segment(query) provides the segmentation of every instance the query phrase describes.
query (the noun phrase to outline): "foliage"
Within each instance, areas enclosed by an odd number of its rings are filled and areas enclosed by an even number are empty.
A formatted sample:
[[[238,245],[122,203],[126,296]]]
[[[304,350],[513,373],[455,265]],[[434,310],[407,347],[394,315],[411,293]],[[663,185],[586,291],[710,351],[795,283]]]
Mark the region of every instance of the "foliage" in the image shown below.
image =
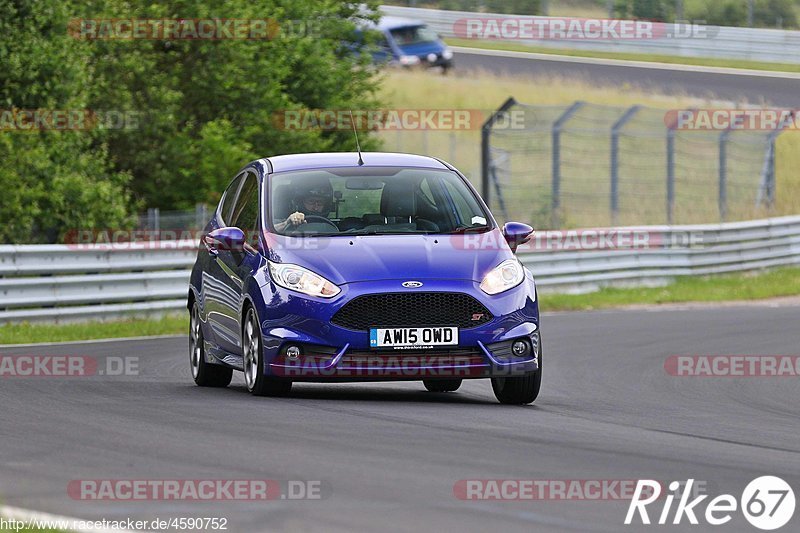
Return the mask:
[[[14,131],[14,125],[19,124],[12,116],[20,110],[79,110],[89,107],[90,97],[86,81],[89,72],[85,56],[75,47],[62,24],[69,12],[64,4],[45,5],[34,3],[0,0],[0,65],[0,111],[4,118],[4,131],[0,131],[0,189],[4,193],[0,205],[0,242],[31,242],[56,239],[68,229],[96,225],[120,226],[127,222],[131,204],[127,186],[130,176],[113,167],[110,155],[99,131]]]
[[[374,109],[380,105],[375,94],[379,75],[367,66],[368,56],[343,45],[355,30],[357,18],[375,18],[376,2],[342,2],[335,0],[270,0],[254,3],[243,0],[213,0],[200,4],[184,0],[154,3],[143,0],[77,0],[38,2],[31,0],[0,0],[0,110],[41,109],[88,110],[131,117],[121,128],[101,127],[80,131],[0,131],[0,184],[7,193],[0,207],[0,238],[5,242],[54,241],[77,227],[124,227],[131,222],[130,213],[145,206],[172,209],[187,209],[199,202],[214,202],[238,168],[253,158],[291,152],[353,150],[352,134],[346,131],[288,130],[276,127],[275,117],[285,110],[310,109]],[[137,39],[118,40],[75,38],[68,33],[71,19],[186,19],[268,19],[277,23],[280,30],[269,39]],[[368,137],[361,140],[365,149],[375,148],[377,141]]]

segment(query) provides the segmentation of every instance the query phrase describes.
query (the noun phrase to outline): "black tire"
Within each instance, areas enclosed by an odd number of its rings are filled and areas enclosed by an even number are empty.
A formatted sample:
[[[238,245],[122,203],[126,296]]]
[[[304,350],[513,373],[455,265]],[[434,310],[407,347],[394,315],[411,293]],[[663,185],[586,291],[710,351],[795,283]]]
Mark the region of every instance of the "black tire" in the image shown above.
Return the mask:
[[[514,405],[522,405],[534,403],[540,393],[542,373],[542,355],[541,336],[540,334],[539,345],[539,352],[538,359],[539,367],[537,371],[531,372],[518,377],[496,378],[491,378],[492,388],[497,399],[501,404]]]
[[[423,380],[423,383],[426,389],[431,392],[452,392],[458,390],[462,383],[462,379],[448,379],[444,380],[438,379],[436,380]]]
[[[224,388],[228,386],[232,379],[233,370],[231,368],[207,362],[204,346],[204,339],[199,316],[199,306],[197,302],[194,302],[191,310],[189,332],[189,348],[190,364],[193,378],[197,386],[206,387]]]
[[[269,396],[276,397],[289,395],[292,387],[292,382],[286,379],[282,379],[266,376],[263,371],[264,367],[261,332],[256,311],[250,306],[245,315],[245,320],[242,327],[243,364],[245,375],[245,383],[249,392],[256,396]]]

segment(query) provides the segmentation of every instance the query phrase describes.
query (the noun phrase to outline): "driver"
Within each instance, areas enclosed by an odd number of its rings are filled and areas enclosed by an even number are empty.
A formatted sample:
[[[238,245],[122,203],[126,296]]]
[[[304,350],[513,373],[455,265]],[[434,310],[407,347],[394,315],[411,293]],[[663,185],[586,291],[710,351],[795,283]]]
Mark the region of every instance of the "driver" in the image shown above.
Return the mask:
[[[325,180],[303,186],[293,200],[293,205],[295,210],[286,220],[275,225],[276,231],[283,231],[291,227],[297,227],[307,222],[306,217],[311,216],[327,218],[331,210],[333,191],[329,181]]]

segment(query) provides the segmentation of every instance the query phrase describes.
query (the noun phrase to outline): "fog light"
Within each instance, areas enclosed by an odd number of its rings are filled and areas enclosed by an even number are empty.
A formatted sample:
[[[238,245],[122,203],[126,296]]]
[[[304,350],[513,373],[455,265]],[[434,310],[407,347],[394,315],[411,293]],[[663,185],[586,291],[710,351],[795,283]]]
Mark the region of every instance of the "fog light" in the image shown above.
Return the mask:
[[[290,345],[286,350],[286,357],[289,359],[297,359],[301,354],[301,350],[298,346],[292,345]]]
[[[526,341],[520,340],[516,340],[512,345],[512,351],[515,356],[519,357],[523,357],[529,355],[530,349],[529,345]]]

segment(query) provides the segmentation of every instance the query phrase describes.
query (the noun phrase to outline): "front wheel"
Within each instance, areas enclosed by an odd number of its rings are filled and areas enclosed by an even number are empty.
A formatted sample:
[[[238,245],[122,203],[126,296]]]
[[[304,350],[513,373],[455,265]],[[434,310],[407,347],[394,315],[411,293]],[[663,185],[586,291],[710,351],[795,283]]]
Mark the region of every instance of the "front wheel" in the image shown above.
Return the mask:
[[[426,389],[431,392],[453,392],[460,388],[462,381],[461,379],[448,379],[446,380],[423,380],[423,383]]]
[[[292,381],[269,377],[264,374],[263,354],[260,329],[256,313],[253,308],[248,308],[242,332],[242,342],[245,383],[248,391],[257,396],[285,396],[291,391]]]
[[[523,405],[533,403],[537,398],[539,394],[541,386],[542,368],[542,358],[541,337],[540,335],[538,350],[538,361],[539,367],[536,371],[527,373],[518,377],[500,377],[491,379],[492,387],[494,393],[497,399],[501,404],[516,405]]]
[[[193,379],[198,386],[207,387],[217,387],[222,388],[228,386],[232,379],[232,369],[227,367],[206,362],[204,347],[204,339],[202,331],[199,309],[199,304],[195,301],[192,306],[190,318],[189,344],[190,356],[190,362]]]

